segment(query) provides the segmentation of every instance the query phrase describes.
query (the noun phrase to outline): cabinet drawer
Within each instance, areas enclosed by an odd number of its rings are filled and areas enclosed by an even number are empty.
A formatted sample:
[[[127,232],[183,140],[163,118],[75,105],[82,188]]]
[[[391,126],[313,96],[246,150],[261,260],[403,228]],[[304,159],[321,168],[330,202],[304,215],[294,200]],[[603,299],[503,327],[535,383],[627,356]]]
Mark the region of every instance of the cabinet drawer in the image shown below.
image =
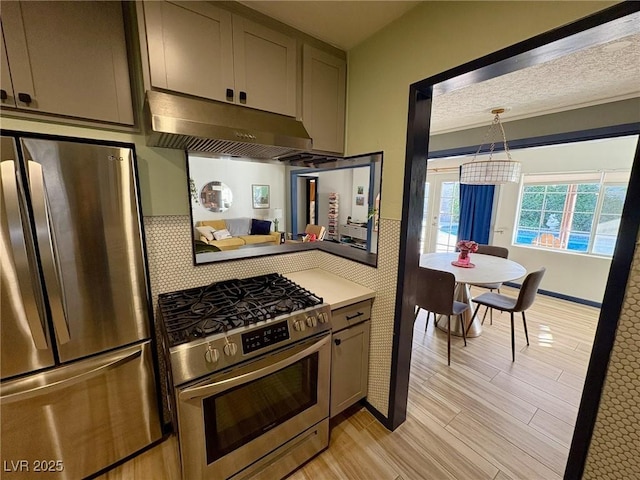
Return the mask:
[[[371,319],[371,300],[367,300],[360,302],[332,311],[332,330],[334,333],[367,320]]]

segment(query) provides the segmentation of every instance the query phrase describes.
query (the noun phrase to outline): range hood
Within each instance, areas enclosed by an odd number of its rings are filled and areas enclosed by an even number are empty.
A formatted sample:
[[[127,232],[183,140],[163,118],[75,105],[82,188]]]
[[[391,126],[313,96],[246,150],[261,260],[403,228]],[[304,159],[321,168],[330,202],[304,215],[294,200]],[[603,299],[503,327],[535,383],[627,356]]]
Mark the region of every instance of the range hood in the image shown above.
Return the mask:
[[[267,112],[229,103],[193,98],[157,91],[146,91],[145,112],[147,124],[147,146],[171,148],[199,152],[205,152],[261,159],[272,159],[312,149],[312,140],[301,122],[292,117]]]

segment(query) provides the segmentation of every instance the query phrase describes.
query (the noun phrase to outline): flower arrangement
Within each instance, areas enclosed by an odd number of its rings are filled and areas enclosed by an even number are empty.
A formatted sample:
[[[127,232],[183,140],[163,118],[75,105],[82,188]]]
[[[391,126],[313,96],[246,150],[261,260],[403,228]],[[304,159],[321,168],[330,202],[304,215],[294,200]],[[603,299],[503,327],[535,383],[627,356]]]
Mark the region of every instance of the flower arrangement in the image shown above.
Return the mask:
[[[457,248],[461,251],[466,251],[470,253],[474,253],[478,251],[478,246],[477,242],[470,240],[461,240],[456,243]]]

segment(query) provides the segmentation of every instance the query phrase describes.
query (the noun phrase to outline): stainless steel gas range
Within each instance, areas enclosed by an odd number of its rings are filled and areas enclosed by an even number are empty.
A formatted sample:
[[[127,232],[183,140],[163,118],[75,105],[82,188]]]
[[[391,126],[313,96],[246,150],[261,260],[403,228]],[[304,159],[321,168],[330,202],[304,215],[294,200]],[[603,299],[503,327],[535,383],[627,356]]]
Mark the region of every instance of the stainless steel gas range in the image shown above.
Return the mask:
[[[281,478],[328,446],[328,429],[331,351],[330,340],[330,308],[322,299],[279,274],[269,274],[249,278],[224,281],[201,287],[159,295],[162,334],[169,371],[170,394],[168,400],[178,430],[183,480],[209,479]]]

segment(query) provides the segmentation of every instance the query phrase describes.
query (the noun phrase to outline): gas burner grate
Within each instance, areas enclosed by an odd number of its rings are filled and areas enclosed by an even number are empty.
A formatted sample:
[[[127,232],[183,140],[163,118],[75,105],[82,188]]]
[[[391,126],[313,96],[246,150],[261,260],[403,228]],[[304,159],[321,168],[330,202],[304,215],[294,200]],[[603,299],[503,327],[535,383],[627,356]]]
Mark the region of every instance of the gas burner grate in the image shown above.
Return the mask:
[[[170,346],[175,346],[199,338],[228,331],[321,304],[323,299],[279,274],[268,274],[244,279],[235,279],[214,283],[204,286],[159,295],[159,303],[164,329],[169,339]]]

